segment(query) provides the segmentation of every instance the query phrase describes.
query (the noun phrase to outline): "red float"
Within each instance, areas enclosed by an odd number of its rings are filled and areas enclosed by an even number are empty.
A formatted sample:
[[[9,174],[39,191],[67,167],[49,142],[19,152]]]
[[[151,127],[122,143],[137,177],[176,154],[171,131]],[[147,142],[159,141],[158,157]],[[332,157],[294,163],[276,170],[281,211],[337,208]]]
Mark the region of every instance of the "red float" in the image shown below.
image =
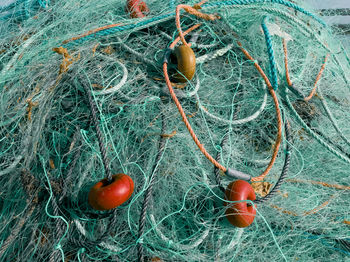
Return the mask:
[[[149,9],[144,1],[140,0],[128,0],[126,8],[132,18],[142,18],[146,16],[149,12]]]
[[[231,224],[237,227],[243,228],[248,226],[253,223],[256,213],[256,209],[251,205],[246,202],[239,202],[237,203],[232,203],[225,213],[227,218]],[[256,199],[255,193],[251,185],[247,181],[241,180],[236,180],[238,181],[231,182],[228,186],[225,192],[225,196],[227,200],[231,201],[235,201],[250,200],[252,201]],[[229,203],[225,203],[226,206]]]
[[[121,205],[128,200],[131,196],[134,190],[134,184],[132,179],[128,175],[122,174],[117,174],[112,176],[112,182],[108,182],[107,178],[100,181],[92,187],[89,193],[88,197],[88,201],[91,207],[97,210],[109,210]]]

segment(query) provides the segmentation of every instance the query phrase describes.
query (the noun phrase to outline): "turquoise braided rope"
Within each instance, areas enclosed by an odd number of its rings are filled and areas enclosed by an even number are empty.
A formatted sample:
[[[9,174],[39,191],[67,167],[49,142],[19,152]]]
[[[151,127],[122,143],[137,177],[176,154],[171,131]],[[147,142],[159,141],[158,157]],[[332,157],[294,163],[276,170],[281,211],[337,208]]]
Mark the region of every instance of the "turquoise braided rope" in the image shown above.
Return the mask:
[[[316,16],[310,12],[295,4],[284,0],[230,0],[232,1],[227,1],[212,3],[207,3],[202,6],[202,8],[211,7],[229,6],[232,5],[246,5],[256,3],[273,3],[283,5],[294,9],[306,15],[311,17],[318,22],[324,26],[326,26],[326,23],[321,19]]]
[[[38,0],[39,5],[43,8],[47,8],[50,4],[50,0]]]
[[[327,143],[319,136],[308,127],[307,125],[295,110],[291,103],[289,99],[288,92],[288,91],[285,86],[283,92],[283,96],[288,108],[297,120],[302,127],[306,130],[308,134],[329,151],[339,158],[345,162],[350,164],[350,159],[332,147]]]
[[[113,34],[135,29],[139,30],[148,26],[152,26],[152,23],[157,23],[165,21],[175,16],[175,12],[169,12],[169,13],[152,17],[148,19],[143,19],[139,22],[106,29],[100,31],[73,41],[69,43],[65,44],[65,47],[74,44],[72,43],[81,44],[88,40]],[[324,26],[326,26],[325,22],[310,12],[305,10],[297,5],[293,4],[293,3],[282,0],[233,0],[229,1],[225,1],[213,3],[207,3],[202,6],[202,9],[208,9],[217,7],[221,7],[237,5],[246,5],[258,3],[264,4],[265,3],[274,3],[283,5],[294,9],[306,15],[311,17]]]
[[[268,22],[269,17],[264,17],[263,21],[261,25],[264,33],[267,47],[268,57],[269,57],[270,69],[271,78],[270,81],[274,90],[276,91],[278,88],[278,82],[276,65],[273,48],[271,36],[268,29],[266,25],[266,22]]]
[[[73,41],[69,43],[65,44],[65,46],[69,46],[73,44],[81,44],[89,40],[94,39],[100,37],[106,36],[117,33],[129,30],[132,30],[136,28],[139,30],[152,25],[152,23],[157,23],[165,21],[175,16],[175,12],[165,14],[157,16],[156,16],[150,19],[146,19],[141,21],[137,23],[129,24],[102,30],[93,34],[89,35]]]

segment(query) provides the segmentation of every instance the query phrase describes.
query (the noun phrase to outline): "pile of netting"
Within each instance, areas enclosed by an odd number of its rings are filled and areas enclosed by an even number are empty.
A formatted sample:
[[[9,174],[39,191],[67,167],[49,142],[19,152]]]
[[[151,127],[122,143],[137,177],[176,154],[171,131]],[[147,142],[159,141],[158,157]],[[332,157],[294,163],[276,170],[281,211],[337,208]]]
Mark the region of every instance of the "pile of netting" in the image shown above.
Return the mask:
[[[124,1],[75,0],[61,1],[20,0],[0,6],[0,261],[294,261],[345,261],[350,253],[350,212],[349,208],[350,186],[350,59],[339,38],[344,33],[325,24],[319,16],[306,10],[302,1],[271,0],[243,0],[198,2],[174,0],[146,0],[148,9],[131,18]],[[246,228],[236,227],[229,223],[225,213],[230,203],[223,191],[235,179],[234,174],[249,174],[258,201],[246,204],[256,210],[254,222]],[[96,211],[88,203],[89,189],[108,174],[108,168],[112,174],[123,173],[131,177],[135,186],[132,196],[123,204],[112,210]],[[165,81],[164,64],[168,66],[169,75],[176,74],[177,62],[170,47],[183,44],[184,39],[196,55],[196,70],[193,79],[179,83],[173,80],[170,89]],[[204,156],[183,121],[184,115],[208,156]],[[183,109],[182,117],[171,95],[171,88]],[[91,103],[95,104],[95,119],[92,115]],[[176,15],[182,19],[176,24]]]

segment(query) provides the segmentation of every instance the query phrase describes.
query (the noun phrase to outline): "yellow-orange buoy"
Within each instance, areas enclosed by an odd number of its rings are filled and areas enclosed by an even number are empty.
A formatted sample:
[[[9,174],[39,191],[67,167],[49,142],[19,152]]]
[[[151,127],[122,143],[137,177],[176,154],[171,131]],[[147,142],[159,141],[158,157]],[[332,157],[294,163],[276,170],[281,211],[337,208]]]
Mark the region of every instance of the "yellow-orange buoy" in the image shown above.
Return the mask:
[[[177,60],[177,68],[180,73],[175,73],[177,74],[173,77],[175,81],[184,83],[185,82],[192,79],[195,73],[196,67],[196,60],[195,55],[193,51],[190,47],[185,45],[178,46],[180,47],[175,48],[175,53]]]

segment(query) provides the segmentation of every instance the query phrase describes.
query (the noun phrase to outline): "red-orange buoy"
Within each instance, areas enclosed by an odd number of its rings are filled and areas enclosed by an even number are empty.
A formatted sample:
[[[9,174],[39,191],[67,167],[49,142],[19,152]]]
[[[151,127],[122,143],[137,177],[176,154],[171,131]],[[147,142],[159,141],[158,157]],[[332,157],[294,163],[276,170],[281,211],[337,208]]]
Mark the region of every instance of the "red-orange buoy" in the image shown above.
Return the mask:
[[[88,201],[91,207],[97,210],[109,210],[121,205],[128,200],[131,196],[134,190],[134,184],[132,179],[128,175],[124,174],[117,174],[112,176],[112,182],[109,184],[107,178],[100,181],[93,186],[90,191],[88,197]]]
[[[240,202],[236,203],[232,203],[225,213],[227,218],[231,224],[237,227],[243,228],[248,226],[253,223],[256,214],[256,210],[253,206],[249,206],[247,202]],[[228,186],[225,192],[225,196],[227,200],[233,201],[250,200],[252,201],[256,199],[255,193],[251,185],[247,181],[241,180],[236,180],[238,181],[231,182]]]
[[[145,17],[148,12],[149,14],[149,9],[144,1],[140,0],[128,0],[126,8],[132,18],[141,18]]]
[[[161,258],[157,257],[153,257],[151,260],[151,262],[164,262]]]
[[[178,82],[183,82],[181,83],[187,82],[187,81],[192,79],[195,73],[196,67],[196,60],[195,55],[191,47],[185,45],[181,45],[174,50],[177,60],[177,68],[180,73],[177,73],[174,77],[174,79]]]

